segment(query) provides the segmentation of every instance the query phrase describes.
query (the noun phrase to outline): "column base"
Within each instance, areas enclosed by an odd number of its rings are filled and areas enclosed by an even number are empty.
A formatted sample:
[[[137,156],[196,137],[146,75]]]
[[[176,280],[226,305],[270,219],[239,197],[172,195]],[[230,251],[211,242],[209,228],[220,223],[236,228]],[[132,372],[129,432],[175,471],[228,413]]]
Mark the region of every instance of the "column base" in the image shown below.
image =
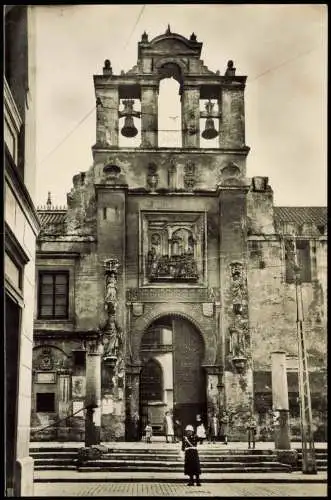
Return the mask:
[[[33,497],[33,482],[34,460],[30,457],[25,457],[17,459],[16,464],[14,494],[15,497]]]
[[[279,410],[279,419],[278,424],[275,429],[275,448],[279,450],[287,450],[291,449],[289,433],[289,410]]]

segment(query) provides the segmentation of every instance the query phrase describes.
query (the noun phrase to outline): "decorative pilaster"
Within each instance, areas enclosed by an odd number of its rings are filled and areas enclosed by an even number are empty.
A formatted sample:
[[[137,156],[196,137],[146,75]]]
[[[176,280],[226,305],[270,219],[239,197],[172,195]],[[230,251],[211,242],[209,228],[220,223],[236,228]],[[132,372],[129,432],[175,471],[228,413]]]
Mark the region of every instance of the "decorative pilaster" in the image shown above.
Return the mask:
[[[58,394],[59,398],[58,403],[58,409],[59,413],[58,415],[60,422],[57,431],[57,438],[60,439],[66,438],[68,434],[68,423],[65,419],[69,416],[71,407],[70,386],[71,378],[71,374],[68,370],[60,369],[58,372]]]
[[[228,61],[227,69],[225,75],[227,78],[227,83],[223,84],[221,94],[219,101],[219,108],[221,111],[221,116],[219,140],[219,144],[220,148],[241,148],[245,146],[245,120],[244,97],[244,83],[237,83],[235,75],[236,69],[234,66],[233,61]]]
[[[141,86],[141,146],[144,148],[158,148],[158,85],[155,85],[149,86]]]
[[[220,289],[222,305],[221,309],[220,324],[222,339],[224,370],[223,376],[225,409],[230,417],[230,439],[241,440],[246,439],[245,423],[251,412],[253,397],[253,376],[251,358],[251,347],[248,316],[247,262],[246,233],[246,189],[239,188],[235,190],[222,189],[220,193],[220,232],[222,236],[220,244],[220,281],[222,285]]]
[[[200,88],[195,87],[183,86],[181,98],[182,108],[182,147],[187,148],[199,148],[200,142]]]
[[[116,86],[107,86],[107,88],[96,88],[97,104],[97,123],[96,127],[97,141],[97,145],[118,148],[119,118],[119,96],[118,87]]]
[[[137,441],[140,439],[141,429],[141,425],[139,417],[139,399],[140,381],[140,377],[141,365],[130,365],[126,367],[126,439],[130,441]]]

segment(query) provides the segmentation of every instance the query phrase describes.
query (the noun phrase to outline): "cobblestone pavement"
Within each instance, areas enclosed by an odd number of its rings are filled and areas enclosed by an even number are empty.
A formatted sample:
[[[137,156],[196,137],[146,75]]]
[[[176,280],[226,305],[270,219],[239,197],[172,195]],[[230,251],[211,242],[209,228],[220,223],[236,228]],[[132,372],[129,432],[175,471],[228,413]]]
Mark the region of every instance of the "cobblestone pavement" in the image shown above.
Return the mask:
[[[327,497],[327,484],[262,484],[250,483],[214,484],[210,483],[199,487],[189,487],[184,484],[164,483],[136,483],[132,482],[124,483],[94,483],[34,483],[34,496],[84,496],[98,497],[101,496],[145,496],[218,497],[247,497],[251,496],[260,498],[293,496],[297,497],[308,496],[323,496]]]

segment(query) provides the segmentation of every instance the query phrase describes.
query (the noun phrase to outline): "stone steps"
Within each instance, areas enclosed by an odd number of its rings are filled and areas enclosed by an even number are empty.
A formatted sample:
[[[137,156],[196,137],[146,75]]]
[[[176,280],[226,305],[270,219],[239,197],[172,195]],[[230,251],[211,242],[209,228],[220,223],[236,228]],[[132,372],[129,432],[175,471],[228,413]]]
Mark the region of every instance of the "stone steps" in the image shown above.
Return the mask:
[[[175,448],[169,448],[165,445],[155,448],[140,448],[114,447],[108,448],[108,452],[99,459],[90,460],[81,464],[77,463],[77,453],[81,446],[73,447],[31,447],[30,454],[34,460],[35,471],[75,470],[81,472],[110,472],[119,473],[123,472],[142,473],[175,472],[183,472],[183,459],[179,453],[180,444]],[[199,453],[202,470],[209,473],[272,472],[290,472],[294,470],[301,470],[301,452],[298,453],[299,457],[298,463],[293,467],[280,462],[274,450],[268,449],[261,450],[257,449],[231,449],[215,447],[207,449],[200,449]],[[316,450],[316,459],[318,472],[327,470],[327,449]]]
[[[100,459],[89,461],[79,465],[77,461],[78,448],[61,448],[31,448],[30,454],[34,459],[34,467],[36,471],[49,470],[78,470],[82,472],[95,472],[99,471],[110,472],[148,472],[152,473],[163,472],[183,472],[183,458],[178,454],[179,447],[175,449],[123,449],[113,448]],[[271,450],[244,450],[216,449],[214,450],[201,450],[199,454],[202,469],[211,473],[230,472],[287,472],[291,470],[290,466],[278,462],[277,457]]]
[[[328,469],[327,463],[328,459],[328,451],[324,449],[315,449],[315,457],[317,469],[319,471],[327,471]],[[302,452],[298,450],[298,460],[297,465],[294,470],[301,470],[302,468]]]
[[[249,456],[240,454],[236,455],[211,456],[200,454],[199,455],[201,463],[206,463],[213,462],[211,463],[244,462],[249,458],[249,463],[262,462],[260,461],[276,462],[278,461],[276,455],[253,455]],[[183,459],[177,454],[172,456],[170,455],[135,455],[137,456],[124,455],[113,453],[115,454],[105,454],[102,460],[124,462],[130,461],[153,462],[182,462]],[[70,454],[70,457],[66,454],[49,454],[35,453],[31,455],[34,460],[34,463],[39,465],[43,463],[71,463],[77,459],[77,454]]]

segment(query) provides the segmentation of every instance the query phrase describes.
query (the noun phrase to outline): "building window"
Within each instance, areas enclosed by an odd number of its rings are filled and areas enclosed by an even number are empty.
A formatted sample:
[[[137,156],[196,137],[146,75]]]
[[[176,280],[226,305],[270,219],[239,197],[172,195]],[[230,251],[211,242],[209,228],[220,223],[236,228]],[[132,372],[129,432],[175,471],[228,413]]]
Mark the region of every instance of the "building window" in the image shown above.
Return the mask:
[[[149,360],[143,368],[141,374],[141,395],[142,401],[148,402],[155,401],[163,401],[163,384],[162,369],[158,362],[153,360]]]
[[[86,352],[83,350],[76,350],[78,351],[73,351],[73,356],[74,366],[76,367],[85,368],[86,366]]]
[[[38,319],[64,319],[68,318],[69,279],[69,275],[68,272],[39,272],[39,300]]]
[[[286,283],[295,283],[295,252],[297,259],[297,264],[300,270],[300,278],[301,282],[311,282],[311,263],[310,248],[310,244],[309,240],[297,239],[296,241],[292,240],[285,240],[285,252],[286,274]]]
[[[55,412],[55,393],[37,393],[36,396],[36,412],[53,413]]]
[[[296,240],[297,255],[298,265],[300,269],[301,282],[311,282],[311,268],[310,247],[309,240]]]

